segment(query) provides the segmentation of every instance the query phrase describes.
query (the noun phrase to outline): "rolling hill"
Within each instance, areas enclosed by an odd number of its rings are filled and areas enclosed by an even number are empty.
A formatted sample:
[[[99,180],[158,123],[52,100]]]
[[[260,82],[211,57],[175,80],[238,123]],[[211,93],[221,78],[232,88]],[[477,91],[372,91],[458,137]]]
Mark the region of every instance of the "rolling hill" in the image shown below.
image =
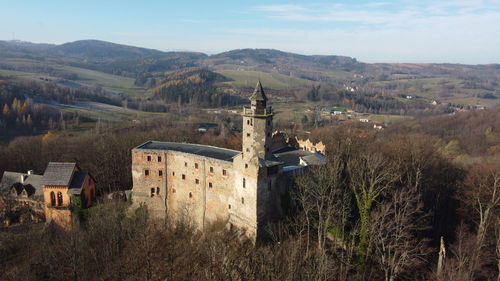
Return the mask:
[[[495,106],[500,98],[500,64],[486,65],[436,64],[383,63],[371,64],[360,62],[352,57],[328,55],[302,55],[270,49],[239,49],[212,55],[194,52],[168,52],[119,44],[96,40],[80,40],[59,45],[34,43],[17,41],[0,41],[0,69],[4,71],[39,74],[85,83],[95,84],[113,91],[138,94],[150,92],[161,83],[165,72],[178,71],[194,68],[207,69],[225,76],[231,81],[223,83],[235,88],[249,88],[258,79],[262,79],[272,90],[287,91],[294,88],[304,92],[313,85],[323,84],[338,89],[353,91],[382,93],[399,98],[410,96],[428,102],[435,100],[458,104]]]

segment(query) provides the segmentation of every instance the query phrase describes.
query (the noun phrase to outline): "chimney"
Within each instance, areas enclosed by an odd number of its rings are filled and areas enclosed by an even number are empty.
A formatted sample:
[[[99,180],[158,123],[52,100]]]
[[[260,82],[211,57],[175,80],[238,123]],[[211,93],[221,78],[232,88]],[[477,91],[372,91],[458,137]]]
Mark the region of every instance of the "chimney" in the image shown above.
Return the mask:
[[[32,170],[28,170],[27,173],[29,175],[33,175],[34,173],[34,171]]]
[[[27,175],[23,174],[21,174],[21,179],[20,183],[24,184],[24,182],[27,177]]]

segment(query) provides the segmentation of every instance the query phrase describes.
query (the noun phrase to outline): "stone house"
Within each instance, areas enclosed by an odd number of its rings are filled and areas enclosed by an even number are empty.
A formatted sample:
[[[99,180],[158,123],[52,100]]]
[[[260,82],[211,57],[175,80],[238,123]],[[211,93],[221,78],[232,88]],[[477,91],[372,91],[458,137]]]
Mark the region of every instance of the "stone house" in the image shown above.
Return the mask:
[[[43,176],[34,174],[35,173],[31,170],[24,173],[5,171],[0,182],[0,196],[5,200],[11,200],[17,204],[30,207],[36,210],[43,210],[43,194],[41,181],[42,181]]]
[[[53,222],[65,229],[71,228],[72,222],[72,214],[70,209],[72,204],[78,204],[77,207],[87,208],[93,205],[96,200],[95,193],[95,180],[88,172],[83,170],[75,163],[68,163],[50,162],[47,167],[43,175],[42,184],[44,203],[44,211],[47,222]]]
[[[286,190],[283,179],[290,176],[291,172],[304,167],[309,163],[320,164],[326,162],[325,158],[301,162],[301,157],[314,155],[314,152],[299,150],[289,147],[273,150],[272,124],[274,113],[262,86],[259,81],[250,99],[250,106],[243,107],[242,151],[197,144],[149,141],[132,149],[132,175],[133,179],[132,202],[137,207],[145,203],[153,217],[177,221],[181,220],[191,223],[198,229],[202,231],[211,224],[217,222],[223,223],[255,241],[260,234],[265,224],[282,216],[282,195]]]

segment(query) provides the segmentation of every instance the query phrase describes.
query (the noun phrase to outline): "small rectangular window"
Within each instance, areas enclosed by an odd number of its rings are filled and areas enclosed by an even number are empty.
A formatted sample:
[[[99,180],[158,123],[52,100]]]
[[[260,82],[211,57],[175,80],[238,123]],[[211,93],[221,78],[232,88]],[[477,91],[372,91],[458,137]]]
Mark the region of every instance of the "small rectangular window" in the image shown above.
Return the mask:
[[[249,137],[252,135],[249,133],[246,134],[248,138]]]
[[[164,171],[160,170],[158,172],[159,177],[162,177],[163,176],[163,172]]]
[[[147,157],[147,161],[150,162],[151,160],[151,156],[149,154]]]
[[[198,163],[195,163],[194,165],[195,169],[198,169],[199,167]]]
[[[227,172],[224,168],[222,171],[222,175],[225,176],[227,176]]]
[[[245,164],[245,168],[248,168],[248,164]]]
[[[246,181],[244,177],[243,179],[243,188],[247,187],[246,186]]]
[[[172,172],[172,176],[175,176],[175,172],[176,171]]]
[[[182,174],[182,180],[185,180],[186,178],[185,174]]]
[[[158,162],[161,162],[162,161],[162,157],[160,156],[158,156],[157,160],[158,158]]]
[[[199,179],[195,179],[195,183],[198,184],[199,184]]]
[[[209,182],[209,188],[212,188],[213,186],[212,182]]]
[[[145,171],[144,169],[144,174],[145,176],[149,176],[149,171],[147,168]]]
[[[155,193],[155,188],[151,188],[151,190],[150,197],[154,197]]]
[[[210,173],[213,173],[214,172],[214,168],[212,167],[209,168]]]
[[[185,161],[184,166],[187,167],[187,162],[186,163]]]

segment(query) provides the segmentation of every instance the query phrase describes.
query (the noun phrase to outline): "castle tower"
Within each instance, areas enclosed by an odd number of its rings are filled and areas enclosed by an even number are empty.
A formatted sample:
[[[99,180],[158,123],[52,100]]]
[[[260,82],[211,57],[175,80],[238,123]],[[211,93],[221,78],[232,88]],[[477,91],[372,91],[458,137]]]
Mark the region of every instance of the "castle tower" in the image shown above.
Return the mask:
[[[268,100],[261,84],[259,81],[250,99],[251,103],[251,107],[244,107],[242,117],[243,115],[243,130],[242,151],[244,160],[250,160],[256,158],[260,158],[266,160],[270,159],[272,155],[270,150],[272,141],[272,121],[273,115],[272,108],[266,104]]]
[[[268,100],[260,82],[259,81],[250,99],[251,105],[243,108],[243,118],[242,153],[233,159],[234,183],[233,195],[229,202],[230,208],[229,212],[230,218],[230,224],[240,229],[244,229],[246,236],[255,240],[270,217],[273,209],[271,205],[276,201],[272,195],[275,191],[274,186],[281,171],[281,163],[275,158],[271,152],[272,134],[272,121],[273,115],[272,108],[266,104]]]

